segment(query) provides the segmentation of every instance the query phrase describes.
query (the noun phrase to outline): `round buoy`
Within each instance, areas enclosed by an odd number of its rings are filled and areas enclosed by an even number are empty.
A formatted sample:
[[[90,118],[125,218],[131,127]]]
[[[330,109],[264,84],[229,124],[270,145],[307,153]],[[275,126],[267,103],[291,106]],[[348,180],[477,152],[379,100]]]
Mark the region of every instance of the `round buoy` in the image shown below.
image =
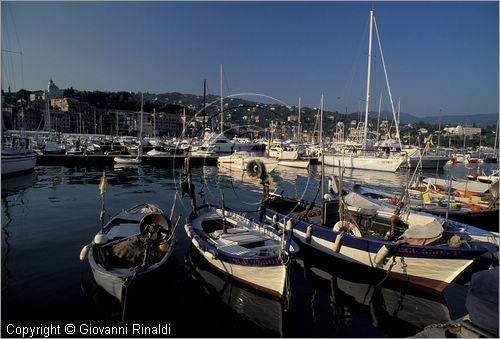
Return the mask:
[[[107,235],[105,234],[99,233],[95,235],[94,239],[94,243],[98,245],[101,245],[107,243],[108,241],[109,240]]]
[[[346,221],[339,221],[334,225],[333,230],[335,232],[342,232],[342,231],[350,234],[356,237],[361,237],[362,235],[358,227],[354,224],[350,222]]]

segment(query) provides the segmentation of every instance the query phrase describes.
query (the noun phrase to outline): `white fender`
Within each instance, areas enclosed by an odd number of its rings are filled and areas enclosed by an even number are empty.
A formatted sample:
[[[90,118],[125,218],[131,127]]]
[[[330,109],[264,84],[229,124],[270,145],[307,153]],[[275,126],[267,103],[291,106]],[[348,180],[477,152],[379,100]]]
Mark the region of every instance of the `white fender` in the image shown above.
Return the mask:
[[[358,227],[354,224],[350,222],[346,221],[339,221],[333,226],[333,231],[337,232],[341,232],[342,231],[347,232],[356,237],[362,237],[362,235]]]
[[[185,228],[186,233],[190,239],[191,237],[192,239],[192,235],[189,226],[188,228],[188,224],[185,224],[184,228]]]
[[[107,235],[105,234],[99,233],[95,235],[94,240],[93,242],[98,245],[101,245],[107,243],[108,241],[109,240]]]
[[[194,238],[192,238],[192,242],[194,246],[198,249],[200,249],[200,245],[198,241]]]
[[[343,233],[339,233],[336,237],[335,240],[334,245],[333,243],[332,249],[334,252],[339,253],[342,245],[343,237],[344,236]]]
[[[215,258],[215,256],[213,255],[214,254],[208,251],[204,251],[203,254],[206,258],[210,260],[214,260]]]
[[[380,248],[375,257],[374,261],[377,266],[383,265],[384,261],[388,254],[389,254],[390,250],[386,245],[385,245]]]
[[[82,249],[80,253],[80,261],[83,261],[87,255],[90,249],[91,245],[92,244],[89,244],[85,245]]]
[[[278,222],[278,217],[275,213],[272,218],[272,223],[275,228]]]
[[[312,235],[313,228],[312,225],[309,225],[306,230],[306,242],[309,243],[311,239]]]

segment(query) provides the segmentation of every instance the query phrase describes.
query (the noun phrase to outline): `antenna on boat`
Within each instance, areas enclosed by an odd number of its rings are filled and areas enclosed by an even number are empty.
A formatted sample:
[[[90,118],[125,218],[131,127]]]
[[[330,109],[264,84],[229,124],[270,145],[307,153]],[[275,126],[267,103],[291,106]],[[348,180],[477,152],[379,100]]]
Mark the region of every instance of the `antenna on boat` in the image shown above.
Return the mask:
[[[224,193],[225,192],[221,191],[221,204],[222,214],[223,232],[226,233],[227,233],[226,220],[225,215],[224,198]]]
[[[447,227],[448,223],[449,210],[450,206],[451,193],[452,181],[452,177],[451,170],[449,175],[450,175],[448,184],[447,203],[445,217],[445,227]]]
[[[321,161],[321,181],[322,211],[321,226],[325,225],[326,221],[326,208],[324,196],[325,195],[324,180],[324,154],[323,131],[323,112],[324,100],[324,96],[322,93],[320,103],[320,139]]]

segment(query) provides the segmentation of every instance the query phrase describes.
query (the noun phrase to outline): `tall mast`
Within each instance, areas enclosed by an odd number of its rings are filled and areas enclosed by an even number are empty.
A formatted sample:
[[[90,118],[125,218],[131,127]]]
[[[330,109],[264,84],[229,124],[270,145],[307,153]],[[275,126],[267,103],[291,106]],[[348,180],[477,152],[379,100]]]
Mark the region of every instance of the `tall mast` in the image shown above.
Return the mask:
[[[50,100],[48,91],[46,91],[46,96],[45,94],[46,102],[46,107],[47,117],[46,126],[47,126],[46,130],[51,131],[51,124],[50,107]]]
[[[380,140],[379,131],[380,118],[381,108],[382,94],[382,90],[380,94],[380,95],[378,111],[377,126],[377,138],[379,138]]]
[[[203,97],[203,112],[202,129],[202,137],[204,137],[205,133],[205,128],[206,110],[206,80],[204,80]]]
[[[221,92],[220,103],[221,107],[220,108],[221,120],[220,131],[222,134],[224,130],[223,125],[223,66],[224,65],[220,64],[220,94]]]
[[[141,103],[140,120],[140,124],[139,143],[139,147],[138,154],[141,155],[142,155],[142,142],[143,124],[143,94],[141,91]]]
[[[155,107],[153,107],[153,134],[155,138],[156,136],[156,114]]]
[[[497,154],[496,148],[497,150],[497,142],[499,137],[498,132],[499,134],[499,121],[497,120],[496,132],[495,133],[494,149],[494,153],[495,157],[499,156]]]
[[[143,109],[144,107],[144,93],[141,93],[141,129],[139,131],[139,141],[141,144],[142,146],[142,117],[144,113]]]
[[[301,132],[301,98],[299,95],[298,102],[298,119],[297,136],[297,144],[300,145],[300,141],[301,137],[300,138]]]
[[[321,97],[320,108],[320,139],[321,161],[321,182],[322,200],[321,225],[324,225],[326,222],[326,208],[324,196],[325,196],[324,173],[324,158],[323,135],[323,112],[324,100],[323,93]]]
[[[372,47],[372,43],[373,19],[374,12],[373,8],[370,12],[370,19],[369,40],[368,59],[367,80],[365,110],[365,121],[363,139],[363,149],[366,149],[367,130],[368,126],[368,115],[370,95],[371,66]]]
[[[183,140],[185,136],[185,130],[186,126],[185,128],[186,120],[186,111],[184,106],[183,109],[183,120],[182,135]]]

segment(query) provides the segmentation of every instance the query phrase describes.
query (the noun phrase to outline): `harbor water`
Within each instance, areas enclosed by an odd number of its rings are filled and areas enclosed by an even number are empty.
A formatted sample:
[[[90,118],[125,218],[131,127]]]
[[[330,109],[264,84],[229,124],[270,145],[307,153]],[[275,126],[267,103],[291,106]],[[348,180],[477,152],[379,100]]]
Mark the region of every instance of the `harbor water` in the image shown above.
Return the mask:
[[[162,168],[151,166],[130,165],[120,166],[82,167],[37,166],[33,172],[2,180],[2,336],[9,336],[6,326],[73,324],[78,328],[83,324],[90,330],[123,323],[156,326],[169,324],[169,336],[198,337],[401,337],[413,335],[429,324],[445,322],[465,315],[466,280],[452,284],[441,294],[419,291],[379,274],[323,256],[302,247],[290,266],[290,299],[279,302],[232,281],[210,268],[191,246],[182,226],[191,209],[191,199],[186,195],[182,196],[180,181],[182,168]],[[176,232],[177,240],[172,258],[166,268],[152,277],[129,286],[125,308],[95,284],[87,261],[79,262],[80,249],[90,242],[101,226],[99,218],[100,206],[98,185],[104,169],[108,183],[104,204],[106,216],[113,216],[123,209],[144,202],[152,202],[169,213],[176,191],[178,195],[176,213],[182,214],[182,221]],[[224,192],[226,206],[249,213],[257,218],[263,190],[259,183],[221,170],[214,166],[192,167],[196,203],[220,203],[220,192]],[[321,202],[320,166],[316,165],[307,170],[278,167],[270,174],[271,192]],[[344,171],[345,187],[358,183],[397,193],[410,176],[406,172],[384,173],[365,171]],[[436,173],[444,179],[450,174],[463,178],[468,172],[475,173],[475,169],[461,165]],[[78,333],[74,336],[106,337],[95,332]],[[326,167],[326,175],[338,175],[338,169]],[[482,168],[487,172],[499,166],[484,164]],[[436,176],[435,170],[426,174]]]

